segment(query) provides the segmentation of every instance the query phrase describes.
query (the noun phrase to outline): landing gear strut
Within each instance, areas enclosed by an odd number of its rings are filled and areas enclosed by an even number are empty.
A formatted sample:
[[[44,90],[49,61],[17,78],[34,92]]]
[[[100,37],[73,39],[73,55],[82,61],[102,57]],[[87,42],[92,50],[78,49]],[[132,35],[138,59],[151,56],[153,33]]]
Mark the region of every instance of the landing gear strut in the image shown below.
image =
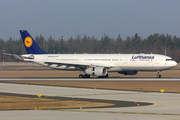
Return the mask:
[[[84,74],[85,75],[81,74],[80,73],[79,78],[90,78],[90,75]],[[107,74],[104,76],[98,76],[98,78],[108,78],[110,76]]]
[[[159,78],[161,78],[161,75],[159,70],[158,73],[156,77]]]
[[[79,78],[90,78],[90,75],[84,74],[86,75],[81,74],[80,73]]]
[[[105,78],[108,78],[110,76],[107,74],[106,73]]]

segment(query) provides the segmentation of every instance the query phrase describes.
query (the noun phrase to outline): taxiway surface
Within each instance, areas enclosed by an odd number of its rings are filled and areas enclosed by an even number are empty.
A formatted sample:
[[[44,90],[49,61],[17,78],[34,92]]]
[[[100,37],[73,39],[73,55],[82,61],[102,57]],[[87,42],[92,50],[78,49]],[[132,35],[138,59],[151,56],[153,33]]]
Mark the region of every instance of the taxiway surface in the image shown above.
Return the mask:
[[[0,83],[0,91],[6,93],[14,93],[32,95],[42,94],[42,96],[52,96],[67,97],[72,98],[72,95],[75,99],[78,98],[93,99],[114,100],[118,101],[143,102],[153,103],[153,105],[146,106],[142,106],[132,107],[128,107],[106,108],[101,108],[79,109],[71,109],[49,110],[34,110],[4,111],[0,111],[0,119],[28,119],[48,119],[77,120],[114,120],[127,119],[140,120],[149,119],[158,120],[163,119],[161,120],[174,119],[180,119],[180,95],[173,93],[156,93],[152,92],[145,93],[147,92],[124,91],[114,90],[92,89],[80,88],[66,87],[44,86],[20,84],[4,83]],[[168,81],[172,81],[171,77],[170,79],[165,79]],[[179,78],[175,80],[180,80]],[[23,79],[26,80],[28,79]]]

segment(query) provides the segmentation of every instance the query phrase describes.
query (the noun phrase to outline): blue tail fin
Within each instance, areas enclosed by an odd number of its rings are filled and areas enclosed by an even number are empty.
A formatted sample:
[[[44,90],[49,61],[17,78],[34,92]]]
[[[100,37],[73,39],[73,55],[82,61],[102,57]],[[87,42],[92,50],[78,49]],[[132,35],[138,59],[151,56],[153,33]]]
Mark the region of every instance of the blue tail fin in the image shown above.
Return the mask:
[[[27,54],[48,54],[42,50],[31,36],[26,30],[20,30],[20,32],[24,45],[26,49]]]

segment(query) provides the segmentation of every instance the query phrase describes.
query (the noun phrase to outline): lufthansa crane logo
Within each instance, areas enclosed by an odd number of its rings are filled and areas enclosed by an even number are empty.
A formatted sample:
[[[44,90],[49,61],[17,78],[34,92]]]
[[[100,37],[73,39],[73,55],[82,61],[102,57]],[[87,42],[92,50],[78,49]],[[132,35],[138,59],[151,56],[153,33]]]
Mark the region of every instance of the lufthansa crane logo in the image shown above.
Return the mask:
[[[32,38],[28,36],[28,37],[25,38],[24,42],[25,46],[29,48],[30,47],[31,47],[33,42]]]

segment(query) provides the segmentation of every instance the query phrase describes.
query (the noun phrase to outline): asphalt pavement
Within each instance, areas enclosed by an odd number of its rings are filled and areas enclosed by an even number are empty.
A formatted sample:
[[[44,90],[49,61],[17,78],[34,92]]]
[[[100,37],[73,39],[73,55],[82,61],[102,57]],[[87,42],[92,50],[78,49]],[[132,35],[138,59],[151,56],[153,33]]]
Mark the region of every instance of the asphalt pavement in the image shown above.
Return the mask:
[[[118,120],[122,119],[145,120],[143,119],[149,120],[153,119],[154,120],[161,120],[159,119],[165,120],[180,119],[180,94],[176,93],[160,93],[148,92],[126,91],[113,90],[95,89],[78,88],[68,87],[46,86],[20,84],[4,83],[0,83],[0,94],[29,96],[30,97],[36,96],[37,94],[41,94],[48,99],[48,98],[61,99],[72,99],[73,95],[74,99],[81,100],[105,102],[118,102],[115,104],[122,104],[124,102],[135,105],[133,106],[121,106],[102,108],[95,108],[77,109],[73,109],[39,110],[20,110],[0,111],[0,119],[7,120],[12,120],[10,119],[17,120],[24,119],[28,120],[29,119],[33,120],[46,119],[79,120]],[[167,78],[164,80],[170,81],[173,79],[171,78]],[[143,106],[143,103],[149,103],[149,105]],[[135,101],[140,104],[138,105],[136,107]],[[175,79],[172,80],[179,80],[179,78]],[[43,80],[49,80],[49,78]],[[24,80],[28,79],[23,78]],[[3,79],[5,78],[1,78],[1,80]],[[138,78],[135,79],[138,80]],[[144,79],[146,78],[141,78]],[[151,79],[153,78],[148,78]],[[157,79],[152,79],[155,80]]]

